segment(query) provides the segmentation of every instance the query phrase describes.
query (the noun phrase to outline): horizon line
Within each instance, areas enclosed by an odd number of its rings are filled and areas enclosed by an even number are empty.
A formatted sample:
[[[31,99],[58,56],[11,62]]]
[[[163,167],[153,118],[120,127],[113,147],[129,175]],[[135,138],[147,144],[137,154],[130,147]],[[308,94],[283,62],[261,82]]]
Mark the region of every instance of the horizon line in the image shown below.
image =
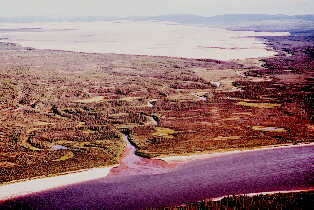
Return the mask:
[[[88,15],[59,15],[61,16],[55,15],[33,15],[13,16],[0,16],[0,18],[134,18],[139,17],[137,18],[148,17],[153,17],[172,16],[195,16],[208,18],[212,17],[221,16],[240,15],[238,16],[245,15],[255,15],[276,16],[286,16],[290,17],[301,16],[314,16],[314,12],[313,14],[306,13],[289,15],[284,13],[226,13],[213,15],[207,16],[197,14],[189,13],[170,13],[166,14],[163,14],[151,16],[144,15],[140,15],[134,16],[135,15],[127,16],[112,16]]]

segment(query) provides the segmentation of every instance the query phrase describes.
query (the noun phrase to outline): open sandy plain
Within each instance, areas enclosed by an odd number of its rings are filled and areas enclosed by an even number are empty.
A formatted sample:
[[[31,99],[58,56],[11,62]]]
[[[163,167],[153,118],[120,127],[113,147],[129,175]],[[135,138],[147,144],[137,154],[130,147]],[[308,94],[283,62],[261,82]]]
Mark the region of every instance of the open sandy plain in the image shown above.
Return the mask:
[[[253,36],[277,36],[290,35],[286,32],[276,32],[270,33],[246,31],[228,31],[224,29],[215,28],[211,28],[203,26],[185,25],[175,23],[167,22],[135,21],[117,21],[109,22],[75,22],[45,23],[1,24],[2,31],[0,37],[6,37],[11,42],[18,43],[26,47],[33,47],[39,49],[51,49],[95,53],[114,53],[140,55],[165,56],[191,58],[208,58],[222,60],[239,59],[271,56],[275,54],[274,51],[267,51],[262,40],[258,40]]]

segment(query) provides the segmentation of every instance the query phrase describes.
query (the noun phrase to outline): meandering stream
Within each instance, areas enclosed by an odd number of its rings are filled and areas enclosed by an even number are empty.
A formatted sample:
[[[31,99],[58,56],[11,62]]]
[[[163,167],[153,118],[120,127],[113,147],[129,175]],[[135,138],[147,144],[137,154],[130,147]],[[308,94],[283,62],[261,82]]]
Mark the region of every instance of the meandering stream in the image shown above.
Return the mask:
[[[109,172],[109,177],[116,176],[126,176],[144,174],[160,174],[165,173],[174,168],[175,168],[176,164],[169,164],[165,161],[157,159],[150,159],[142,157],[136,155],[136,147],[131,144],[130,139],[130,135],[122,132],[123,138],[126,144],[126,147],[121,158],[117,167],[111,169],[110,174]],[[151,116],[150,118],[154,125],[158,127],[158,122],[155,116]],[[147,103],[148,108],[155,106],[149,100]]]
[[[165,173],[174,168],[176,164],[169,164],[165,161],[157,159],[150,159],[141,157],[135,154],[136,148],[130,143],[129,139],[129,135],[125,134],[123,134],[123,138],[126,143],[126,147],[117,167],[111,169],[111,170],[108,176],[128,176],[133,175],[148,174],[152,175],[153,174],[160,174]]]
[[[206,101],[207,100],[206,97],[198,95],[198,93],[192,93],[192,95],[196,97],[200,100],[202,101]]]
[[[101,208],[110,209],[137,209],[175,205],[210,198],[214,198],[226,195],[291,190],[313,189],[314,165],[312,164],[314,148],[314,144],[250,151],[246,151],[218,156],[200,160],[189,161],[178,164],[155,159],[146,159],[135,154],[136,148],[131,144],[129,135],[125,132],[122,137],[126,143],[126,148],[117,167],[112,168],[108,176],[99,179],[66,186],[17,198],[0,203],[0,208],[11,209],[22,207],[26,209],[97,209]]]

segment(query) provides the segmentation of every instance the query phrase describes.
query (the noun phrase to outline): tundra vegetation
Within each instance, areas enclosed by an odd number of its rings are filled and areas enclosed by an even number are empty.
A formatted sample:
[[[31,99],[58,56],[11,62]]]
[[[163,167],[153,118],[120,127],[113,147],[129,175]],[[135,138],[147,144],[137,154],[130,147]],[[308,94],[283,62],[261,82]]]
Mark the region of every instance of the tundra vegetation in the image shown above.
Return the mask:
[[[263,37],[269,48],[278,52],[276,56],[269,58],[256,58],[226,62],[208,59],[193,59],[128,55],[85,53],[51,50],[38,50],[7,43],[0,42],[0,183],[40,176],[49,176],[76,170],[117,164],[125,146],[121,132],[128,132],[131,140],[137,147],[137,154],[150,158],[171,155],[184,155],[192,153],[209,153],[218,151],[247,149],[264,146],[308,142],[313,142],[313,97],[314,37],[309,35],[299,36],[283,37]]]

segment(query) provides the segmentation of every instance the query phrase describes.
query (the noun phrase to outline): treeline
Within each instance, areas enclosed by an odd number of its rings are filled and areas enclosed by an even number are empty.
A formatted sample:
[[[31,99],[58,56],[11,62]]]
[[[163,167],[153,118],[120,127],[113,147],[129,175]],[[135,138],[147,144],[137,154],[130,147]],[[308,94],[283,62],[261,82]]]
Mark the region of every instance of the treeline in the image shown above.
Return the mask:
[[[257,195],[252,197],[245,195],[238,195],[228,196],[218,201],[206,200],[201,201],[174,207],[156,208],[151,208],[153,209],[176,210],[185,210],[208,209],[302,209],[304,210],[309,209],[313,209],[314,197],[314,190],[309,192],[284,193],[273,194],[271,195]]]

